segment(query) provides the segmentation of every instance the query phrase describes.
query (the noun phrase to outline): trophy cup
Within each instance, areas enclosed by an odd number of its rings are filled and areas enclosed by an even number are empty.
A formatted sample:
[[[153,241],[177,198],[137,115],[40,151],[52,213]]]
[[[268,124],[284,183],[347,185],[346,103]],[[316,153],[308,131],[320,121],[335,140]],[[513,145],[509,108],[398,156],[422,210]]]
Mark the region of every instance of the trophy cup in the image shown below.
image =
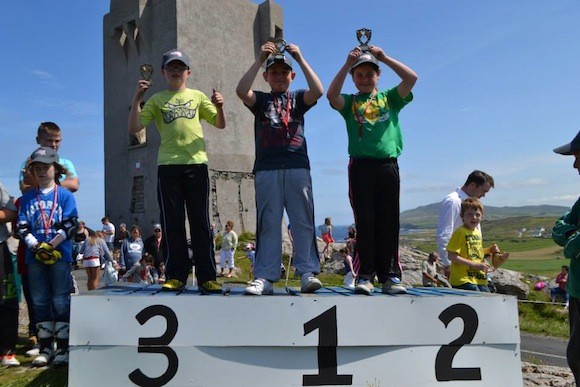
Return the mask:
[[[364,28],[363,28],[356,31],[356,36],[359,43],[360,43],[359,48],[360,48],[362,52],[368,52],[369,48],[368,44],[371,38],[372,34],[372,30]]]
[[[152,81],[151,79],[154,69],[152,65],[150,64],[144,64],[140,66],[140,72],[143,80],[149,81],[152,86]]]
[[[274,53],[274,57],[275,61],[284,61],[284,53],[286,49],[287,43],[284,39],[280,38],[276,38],[274,42],[277,51]]]

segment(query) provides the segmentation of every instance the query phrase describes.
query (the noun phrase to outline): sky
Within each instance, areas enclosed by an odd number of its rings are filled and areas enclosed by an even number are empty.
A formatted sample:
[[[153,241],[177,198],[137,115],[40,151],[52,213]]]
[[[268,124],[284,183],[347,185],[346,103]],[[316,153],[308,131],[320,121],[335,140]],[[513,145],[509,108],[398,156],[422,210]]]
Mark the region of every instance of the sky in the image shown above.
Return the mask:
[[[298,45],[303,55],[320,78],[326,89],[345,60],[350,50],[358,44],[354,31],[363,27],[372,30],[371,44],[379,46],[390,56],[408,65],[420,77],[413,90],[414,100],[401,112],[400,120],[404,138],[404,149],[399,159],[402,211],[437,202],[463,183],[471,170],[480,169],[494,176],[496,187],[484,198],[484,204],[496,206],[515,206],[549,204],[571,206],[578,197],[580,179],[572,168],[573,158],[555,154],[551,149],[570,141],[579,131],[580,73],[580,2],[573,0],[490,0],[483,2],[460,0],[420,0],[368,2],[359,3],[345,0],[278,0],[284,11],[284,40]],[[109,1],[54,0],[49,6],[38,1],[6,2],[0,15],[0,33],[4,58],[0,63],[0,180],[12,195],[18,196],[18,173],[21,163],[36,148],[35,135],[40,121],[54,121],[64,130],[60,156],[74,161],[82,188],[75,194],[80,217],[91,227],[99,227],[104,211],[103,80],[102,18],[109,10]],[[328,215],[337,225],[353,223],[348,199],[347,172],[347,138],[343,119],[323,98],[307,113],[305,126],[312,171],[316,223],[321,224]],[[383,63],[379,89],[397,86],[400,79]],[[303,88],[307,85],[299,68],[292,89]],[[356,92],[348,77],[342,92]],[[239,65],[246,69],[251,63]]]

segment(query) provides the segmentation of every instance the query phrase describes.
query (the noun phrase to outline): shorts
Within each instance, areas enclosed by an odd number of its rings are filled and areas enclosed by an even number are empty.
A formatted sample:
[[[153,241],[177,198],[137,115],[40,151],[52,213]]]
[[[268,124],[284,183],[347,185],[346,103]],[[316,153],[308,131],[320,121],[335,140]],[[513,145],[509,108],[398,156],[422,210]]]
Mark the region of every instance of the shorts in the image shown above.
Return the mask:
[[[98,257],[83,257],[83,267],[87,268],[88,267],[99,267],[100,265],[100,258]]]

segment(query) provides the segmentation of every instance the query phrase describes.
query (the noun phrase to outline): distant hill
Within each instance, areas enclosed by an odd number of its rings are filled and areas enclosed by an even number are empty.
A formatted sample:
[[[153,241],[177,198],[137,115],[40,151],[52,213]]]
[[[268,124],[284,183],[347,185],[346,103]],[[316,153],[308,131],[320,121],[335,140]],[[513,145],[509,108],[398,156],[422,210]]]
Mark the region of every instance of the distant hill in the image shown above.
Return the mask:
[[[485,206],[485,220],[489,221],[517,217],[549,217],[558,218],[564,214],[569,208],[564,206],[544,205],[539,206],[503,207]],[[400,214],[400,218],[401,228],[436,228],[438,215],[440,210],[440,203],[435,203],[405,211]]]

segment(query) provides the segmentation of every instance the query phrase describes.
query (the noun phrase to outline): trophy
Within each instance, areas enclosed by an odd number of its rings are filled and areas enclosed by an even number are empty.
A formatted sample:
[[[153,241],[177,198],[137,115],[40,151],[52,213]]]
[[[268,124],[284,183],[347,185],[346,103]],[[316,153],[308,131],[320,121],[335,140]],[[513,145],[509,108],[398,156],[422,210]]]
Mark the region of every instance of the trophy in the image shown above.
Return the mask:
[[[360,48],[362,52],[368,52],[369,48],[368,44],[371,38],[372,34],[372,30],[364,28],[363,28],[356,31],[356,36],[359,43],[360,43],[359,48]]]
[[[276,47],[276,52],[273,53],[274,61],[279,62],[285,62],[285,57],[284,53],[286,49],[287,43],[284,39],[280,38],[276,38],[278,39],[275,39],[274,43]]]
[[[151,83],[152,85],[152,81],[151,79],[154,69],[152,65],[150,64],[144,64],[140,66],[140,70],[142,78],[142,79],[147,81]]]

